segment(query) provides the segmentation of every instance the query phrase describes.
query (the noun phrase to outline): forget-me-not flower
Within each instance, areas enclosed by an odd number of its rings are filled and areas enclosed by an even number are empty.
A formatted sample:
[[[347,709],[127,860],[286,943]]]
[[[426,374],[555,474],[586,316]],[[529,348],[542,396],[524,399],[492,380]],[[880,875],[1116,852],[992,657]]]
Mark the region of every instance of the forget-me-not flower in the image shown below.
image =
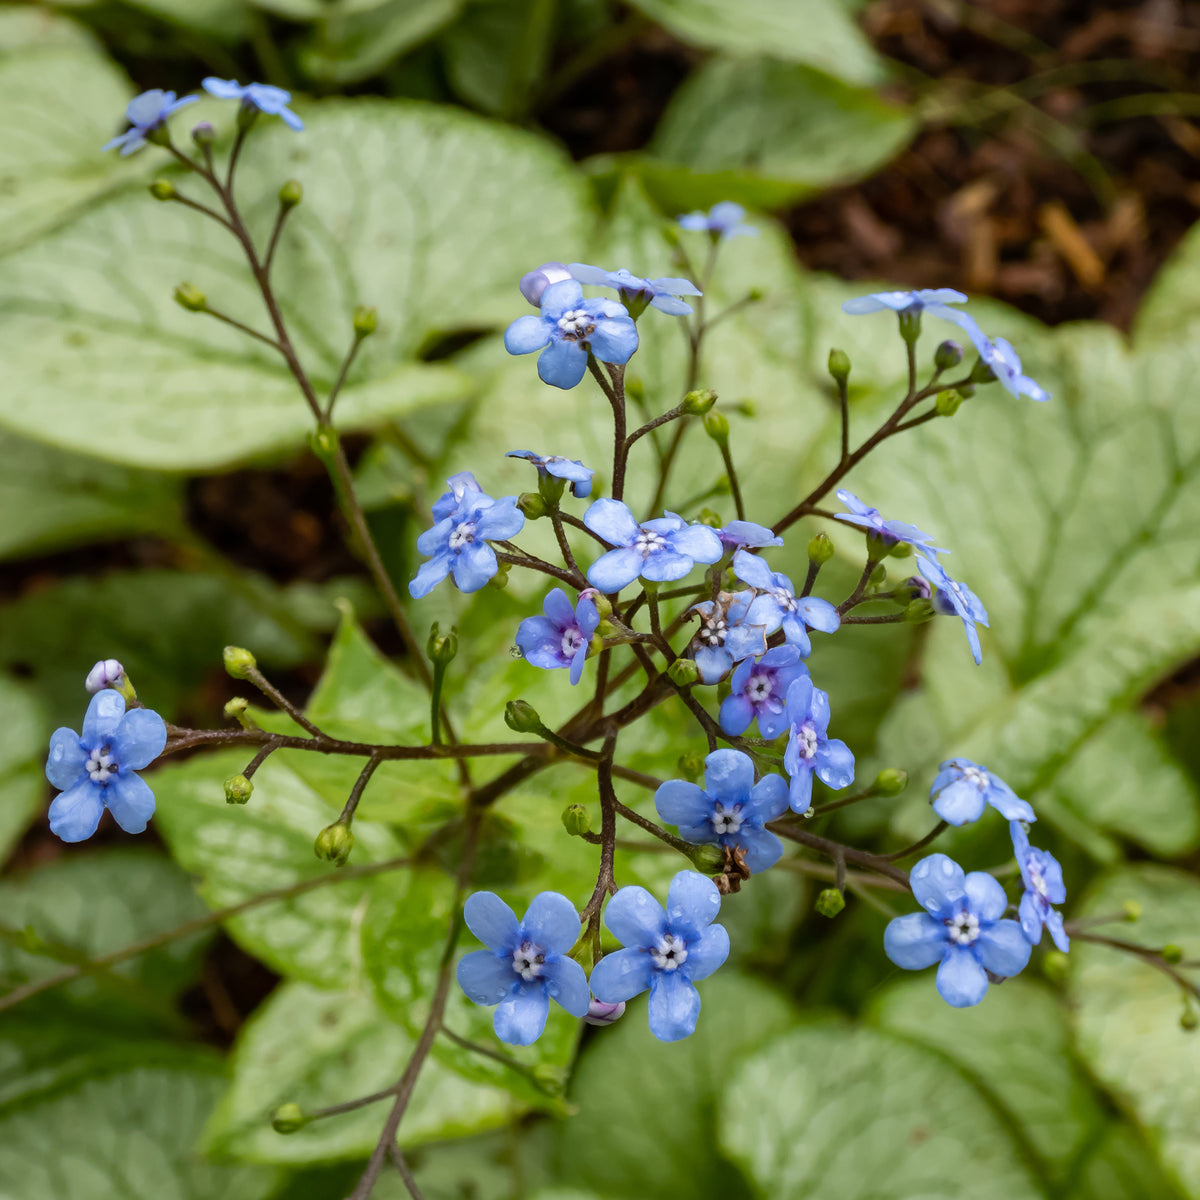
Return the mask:
[[[510,354],[519,355],[542,351],[538,361],[538,374],[545,383],[564,389],[574,388],[586,372],[589,352],[600,361],[612,364],[625,364],[638,347],[637,327],[625,308],[617,302],[601,298],[583,299],[581,285],[572,278],[547,285],[540,295],[541,316],[525,315],[511,323],[505,333],[505,348]]]
[[[885,930],[884,950],[893,963],[906,970],[920,970],[938,963],[937,991],[953,1007],[970,1007],[982,1001],[989,984],[988,972],[1000,977],[1016,976],[1028,963],[1032,947],[1016,920],[1002,919],[1009,901],[997,879],[985,872],[967,873],[944,854],[934,854],[919,861],[912,869],[909,882],[915,897],[927,912],[909,914],[892,920]]]
[[[432,514],[436,522],[453,515],[462,504],[465,497],[472,493],[479,495],[484,494],[472,472],[459,472],[447,479],[448,489],[432,506]]]
[[[107,807],[120,827],[127,833],[141,833],[155,810],[155,798],[149,786],[138,774],[163,752],[167,735],[164,721],[158,713],[142,707],[127,710],[125,698],[117,691],[107,688],[96,693],[89,704],[80,734],[64,726],[53,733],[45,772],[50,783],[61,791],[51,803],[49,814],[50,829],[65,842],[77,842],[92,836],[98,826],[103,810]]]
[[[927,311],[932,315],[949,320],[963,328],[962,314],[948,307],[949,305],[966,303],[968,299],[966,295],[953,289],[943,288],[874,293],[844,301],[841,310],[850,315],[863,315],[885,310],[920,313]]]
[[[761,735],[768,740],[778,737],[787,727],[786,700],[789,687],[794,680],[808,673],[802,661],[800,648],[792,643],[768,649],[758,660],[746,659],[739,664],[731,679],[731,692],[721,703],[718,720],[723,731],[734,736],[742,735],[756,717]]]
[[[498,1039],[513,1045],[529,1045],[543,1033],[552,998],[573,1016],[583,1018],[589,1010],[590,994],[583,967],[567,956],[580,934],[579,916],[571,902],[560,893],[544,892],[532,898],[523,920],[518,921],[512,909],[493,892],[472,893],[464,907],[464,919],[470,931],[489,948],[469,953],[457,965],[457,980],[468,997],[479,1005],[498,1005],[492,1022]]]
[[[129,102],[125,115],[131,125],[130,129],[110,141],[102,148],[102,152],[119,147],[122,156],[126,156],[141,148],[146,143],[148,134],[163,124],[169,116],[179,109],[196,101],[198,97],[193,94],[176,99],[176,92],[152,89],[142,93]]]
[[[525,617],[518,627],[516,642],[526,660],[543,669],[570,668],[570,682],[574,685],[580,681],[591,639],[600,621],[598,610],[590,598],[581,598],[575,608],[561,588],[553,588],[543,603],[544,616]]]
[[[655,806],[661,819],[678,827],[680,836],[689,842],[720,845],[731,850],[741,848],[748,870],[758,873],[774,865],[782,855],[783,845],[774,834],[763,828],[765,823],[782,815],[788,809],[788,786],[782,776],[770,774],[755,783],[753,762],[745,753],[731,749],[718,749],[705,758],[705,784],[703,788],[684,780],[670,780],[662,784],[655,793]]]
[[[835,514],[836,518],[850,524],[854,524],[879,537],[888,545],[904,542],[933,554],[950,553],[947,549],[931,546],[931,537],[909,523],[883,518],[879,510],[865,504],[855,494],[843,488],[836,492],[837,497],[851,512]]]
[[[747,211],[740,205],[731,201],[716,203],[707,213],[699,209],[677,217],[677,223],[684,229],[695,231],[706,231],[715,237],[730,238],[742,235],[759,235],[759,228],[743,223]]]
[[[736,593],[720,592],[716,602],[705,600],[694,605],[690,611],[700,614],[700,626],[693,639],[693,657],[699,671],[701,683],[716,684],[741,660],[766,652],[766,634],[763,624],[752,624],[747,618],[753,596],[751,591]]]
[[[544,264],[522,276],[519,285],[519,289],[526,300],[536,308],[540,308],[542,294],[550,284],[571,279],[572,275],[564,263],[553,261]]]
[[[302,120],[286,106],[291,102],[291,94],[287,91],[272,85],[257,83],[242,86],[235,80],[225,80],[214,77],[207,77],[202,82],[206,91],[218,98],[239,100],[243,106],[270,115],[277,115],[293,130],[300,131],[304,128]]]
[[[1026,394],[1039,403],[1048,401],[1053,397],[1040,384],[1022,372],[1022,364],[1015,350],[1005,339],[997,337],[993,339],[983,339],[983,344],[977,344],[977,348],[984,363],[989,366],[999,382],[1016,398]]]
[[[957,827],[979,819],[988,803],[1009,820],[1036,821],[1036,815],[1029,803],[1018,797],[1008,785],[981,766],[964,758],[954,758],[941,763],[930,790],[930,797],[934,811],[942,819]]]
[[[604,593],[616,593],[640,576],[652,582],[668,582],[681,579],[691,571],[696,563],[710,564],[718,561],[725,552],[716,531],[705,525],[689,525],[678,515],[668,512],[663,516],[640,525],[624,502],[603,498],[594,502],[583,515],[586,526],[615,548],[599,558],[587,571],[587,581]]]
[[[827,737],[830,709],[827,693],[814,686],[810,677],[805,675],[790,683],[786,701],[786,718],[789,735],[783,763],[791,779],[790,798],[792,810],[804,814],[811,805],[812,779],[814,772],[830,789],[839,790],[853,782],[855,766],[854,756],[844,742]]]
[[[783,538],[777,535],[769,528],[756,523],[744,520],[734,520],[717,530],[720,539],[726,547],[735,549],[744,547],[755,548],[778,547],[784,544]]]
[[[454,491],[443,496],[434,509],[435,524],[417,539],[417,551],[429,557],[409,584],[410,596],[421,599],[450,574],[461,591],[468,593],[479,590],[498,572],[499,562],[488,540],[506,540],[516,535],[524,525],[525,517],[516,506],[516,498],[511,496],[494,499],[479,490],[472,477],[455,476],[460,485],[456,496]]]
[[[1049,930],[1056,947],[1064,953],[1069,951],[1070,941],[1065,929],[1062,915],[1052,905],[1065,903],[1066,893],[1061,866],[1049,852],[1031,846],[1024,825],[1018,820],[1011,820],[1010,831],[1015,855],[1025,887],[1019,906],[1019,918],[1022,931],[1033,946],[1041,941],[1043,927]]]
[[[577,498],[586,498],[591,492],[594,471],[577,460],[571,460],[561,456],[543,456],[527,450],[508,452],[507,456],[527,459],[537,468],[539,478],[547,475],[571,482],[571,493]]]
[[[916,554],[916,560],[921,574],[937,589],[932,596],[932,602],[935,610],[942,615],[958,615],[962,621],[975,663],[979,665],[982,660],[981,647],[976,625],[989,626],[988,615],[980,599],[963,583],[953,580],[939,564],[921,554]]]
[[[733,558],[733,570],[736,576],[757,592],[747,618],[750,623],[764,624],[768,635],[781,628],[787,642],[798,647],[802,656],[807,657],[811,652],[811,642],[807,630],[811,628],[828,633],[836,632],[840,625],[840,618],[835,607],[823,599],[811,597],[797,597],[790,579],[781,573],[772,571],[766,562],[759,556],[740,551]]]
[[[668,277],[649,279],[635,276],[626,268],[611,271],[581,263],[571,263],[568,268],[572,277],[584,285],[608,287],[618,291],[622,301],[632,315],[639,315],[648,305],[670,315],[684,315],[692,313],[693,308],[678,296],[700,296],[701,292],[688,279]]]
[[[720,894],[712,880],[691,870],[676,874],[669,887],[666,911],[646,889],[635,885],[623,887],[607,902],[604,923],[625,948],[604,956],[591,973],[589,984],[597,999],[615,1005],[649,989],[649,1027],[656,1038],[670,1043],[693,1033],[702,1003],[694,983],[707,977],[724,963],[729,953],[729,937],[723,926],[711,924],[720,910]]]

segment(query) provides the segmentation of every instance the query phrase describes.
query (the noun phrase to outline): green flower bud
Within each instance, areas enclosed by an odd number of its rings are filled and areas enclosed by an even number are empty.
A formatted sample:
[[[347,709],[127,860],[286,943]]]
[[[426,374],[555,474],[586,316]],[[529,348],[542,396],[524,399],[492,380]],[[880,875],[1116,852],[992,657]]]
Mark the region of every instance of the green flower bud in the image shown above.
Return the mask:
[[[199,146],[203,147],[212,145],[215,140],[215,132],[213,126],[208,122],[200,122],[191,130],[191,136],[194,142]]]
[[[144,135],[146,141],[154,145],[165,147],[171,144],[170,134],[164,122],[148,130]]]
[[[377,326],[377,311],[374,307],[360,306],[353,311],[353,329],[356,337],[361,340],[375,333]]]
[[[441,665],[447,665],[455,658],[458,648],[458,635],[456,626],[452,626],[449,632],[444,636],[440,634],[439,623],[433,622],[426,647],[428,656],[432,661]]]
[[[1132,900],[1126,900],[1123,906],[1123,919],[1127,922],[1133,923],[1140,920],[1143,911],[1141,904],[1136,901]]]
[[[718,397],[717,393],[710,389],[699,389],[688,392],[680,406],[683,412],[688,415],[703,415],[708,413],[712,408]]]
[[[508,585],[510,568],[508,563],[501,563],[496,573],[489,581],[489,586],[497,590],[504,590]]]
[[[969,382],[959,386],[957,390],[964,399],[972,398],[976,393],[976,386]]]
[[[969,377],[969,382],[976,384],[987,384],[995,381],[996,377],[990,366],[980,358],[976,361],[971,370]]]
[[[878,796],[895,796],[900,794],[906,789],[908,782],[908,774],[905,770],[896,768],[888,768],[879,772],[874,782],[872,789]]]
[[[244,775],[240,774],[227,778],[224,783],[225,800],[229,804],[244,804],[248,802],[252,795],[254,788],[253,782]]]
[[[808,557],[811,562],[819,565],[823,565],[832,559],[836,553],[832,541],[826,533],[820,532],[811,538],[808,544]]]
[[[339,821],[324,828],[317,836],[314,842],[314,851],[318,859],[333,863],[339,867],[344,866],[350,855],[354,842],[354,835],[349,826]]]
[[[679,772],[687,779],[694,782],[704,774],[705,768],[705,757],[698,752],[692,751],[680,756],[677,765]]]
[[[711,439],[720,444],[727,443],[729,434],[729,424],[727,418],[720,412],[711,411],[704,416],[704,425],[705,431]]]
[[[952,340],[947,340],[940,343],[934,354],[934,365],[940,371],[946,371],[958,365],[963,359],[963,349],[960,344]]]
[[[735,403],[734,408],[737,413],[748,418],[754,418],[757,414],[757,403],[752,399],[743,399]]]
[[[173,294],[176,303],[186,310],[193,312],[203,312],[207,306],[207,301],[204,293],[190,283],[184,282],[176,287]]]
[[[564,827],[570,836],[578,836],[590,832],[591,828],[590,818],[586,808],[581,804],[571,804],[563,811],[561,819]]]
[[[909,557],[913,555],[915,551],[914,546],[909,542],[898,541],[891,546],[888,552],[888,556],[895,558],[901,559]]]
[[[705,508],[700,511],[698,518],[701,523],[713,528],[719,529],[723,527],[724,523],[719,514],[709,508]]]
[[[699,670],[694,660],[683,658],[678,658],[668,666],[667,674],[670,680],[679,687],[689,687],[695,684],[699,677]]]
[[[913,344],[919,339],[921,328],[921,308],[909,308],[898,313],[900,335],[906,343]]]
[[[169,180],[163,179],[156,179],[149,186],[149,192],[156,200],[163,201],[168,201],[176,198],[178,194],[176,188]]]
[[[1175,944],[1164,945],[1159,953],[1164,963],[1175,965],[1181,962],[1184,956],[1182,948]]]
[[[252,105],[243,103],[238,108],[236,124],[239,131],[243,133],[249,131],[257,119],[259,114],[258,108]]]
[[[528,520],[537,520],[547,515],[547,506],[545,500],[537,493],[525,492],[518,495],[517,506]]]
[[[878,563],[874,568],[868,581],[867,591],[877,591],[887,582],[887,571],[886,566],[882,563]]]
[[[904,609],[904,619],[907,623],[916,624],[922,624],[932,619],[937,614],[931,601],[927,599],[917,599],[910,602]]]
[[[299,1106],[294,1103],[286,1103],[278,1108],[272,1113],[271,1122],[273,1129],[280,1134],[289,1134],[297,1132],[309,1123],[311,1119],[305,1115]]]
[[[950,417],[954,415],[961,406],[963,398],[957,390],[950,389],[939,393],[936,398],[935,409],[939,416]]]
[[[223,653],[223,661],[226,672],[232,677],[238,679],[247,679],[251,673],[257,671],[257,663],[253,654],[244,648],[233,646],[225,646]]]
[[[822,890],[819,894],[814,907],[817,913],[828,918],[834,918],[845,909],[845,899],[843,894],[837,887],[831,887]]]
[[[281,187],[278,194],[279,205],[285,209],[290,209],[300,204],[303,199],[303,187],[299,181],[293,179],[285,182]]]
[[[1069,959],[1066,955],[1058,951],[1050,951],[1045,955],[1042,965],[1043,972],[1050,981],[1057,984],[1065,983],[1069,970]]]
[[[1194,1032],[1200,1025],[1200,1019],[1194,1009],[1189,1006],[1185,1008],[1180,1017],[1180,1028],[1186,1032]]]
[[[247,715],[248,701],[242,697],[234,697],[224,705],[224,714],[227,719],[235,720],[245,728],[252,728],[252,723]]]
[[[605,595],[594,588],[586,588],[580,595],[581,599],[585,597],[589,598],[595,606],[602,621],[607,620],[612,614],[612,604]]]
[[[505,708],[504,717],[506,725],[515,732],[522,733],[537,733],[543,726],[540,716],[534,708],[524,700],[518,699],[508,702]]]
[[[696,869],[703,874],[710,875],[718,873],[724,869],[726,862],[726,855],[723,847],[711,844],[695,845],[689,850],[688,855]]]
[[[839,349],[834,349],[829,352],[828,363],[828,372],[839,383],[843,383],[847,380],[851,370],[851,362],[849,356],[843,351]]]

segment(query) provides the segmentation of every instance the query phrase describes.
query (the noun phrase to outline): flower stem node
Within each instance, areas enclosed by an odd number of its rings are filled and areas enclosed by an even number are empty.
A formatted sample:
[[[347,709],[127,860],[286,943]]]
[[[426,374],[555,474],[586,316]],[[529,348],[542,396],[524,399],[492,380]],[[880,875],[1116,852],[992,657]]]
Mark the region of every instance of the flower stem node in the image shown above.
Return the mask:
[[[936,398],[935,409],[938,415],[942,417],[952,417],[959,409],[963,401],[963,397],[959,391],[951,389],[939,393]]]
[[[908,773],[902,769],[894,768],[887,768],[879,772],[874,782],[872,789],[876,795],[889,797],[901,794],[906,788],[908,784]]]
[[[517,507],[528,520],[537,520],[547,515],[548,510],[546,502],[542,496],[533,492],[526,492],[519,495],[517,501]]]
[[[1069,969],[1069,961],[1068,956],[1060,951],[1055,950],[1047,953],[1044,958],[1042,964],[1043,973],[1052,983],[1060,984],[1065,983]]]
[[[690,659],[678,658],[668,666],[667,674],[670,680],[677,686],[683,688],[692,686],[699,680],[699,669],[694,661]]]
[[[914,624],[922,624],[932,619],[936,614],[935,610],[931,601],[927,599],[917,599],[910,602],[904,609],[904,618],[907,623]]]
[[[160,201],[169,201],[175,199],[178,194],[176,189],[170,181],[165,179],[156,179],[149,186],[149,191],[152,197]]]
[[[848,378],[851,370],[851,362],[849,356],[843,351],[839,349],[832,349],[829,354],[828,361],[828,372],[838,384],[844,384]]]
[[[299,205],[303,199],[303,188],[301,183],[294,179],[290,179],[281,186],[278,193],[278,200],[281,207],[285,209],[290,209]]]
[[[520,699],[507,702],[504,714],[505,723],[513,732],[530,734],[539,732],[544,726],[538,713],[529,703]]]
[[[427,643],[427,654],[431,661],[438,665],[444,666],[449,664],[456,657],[458,649],[458,637],[457,628],[453,626],[445,636],[440,634],[439,623],[434,622],[431,627],[430,633]]]
[[[938,345],[934,355],[934,364],[938,371],[945,371],[953,368],[962,362],[964,354],[961,344],[952,340],[945,340]]]
[[[197,124],[191,131],[191,136],[196,145],[203,147],[211,146],[215,140],[215,130],[211,123],[206,121]]]
[[[717,844],[701,844],[693,847],[688,854],[697,871],[705,875],[713,875],[722,871],[726,864],[726,855],[724,846]]]
[[[1126,900],[1123,906],[1123,919],[1127,922],[1133,923],[1139,921],[1143,912],[1141,904],[1134,900]]]
[[[190,283],[184,282],[176,287],[173,294],[176,303],[186,310],[192,312],[204,312],[207,307],[207,299],[203,292]]]
[[[306,1126],[312,1118],[306,1116],[298,1105],[294,1103],[286,1103],[278,1108],[272,1113],[271,1122],[273,1129],[278,1133],[286,1135],[297,1132]]]
[[[832,919],[841,913],[845,907],[845,899],[842,891],[835,887],[831,887],[822,890],[818,895],[815,905],[815,911],[824,917]]]
[[[254,788],[253,782],[244,775],[240,774],[227,778],[224,783],[224,788],[226,803],[231,804],[246,804],[252,796]]]
[[[681,403],[682,412],[687,415],[705,415],[712,409],[718,397],[716,392],[710,389],[699,389],[688,392]]]
[[[320,832],[314,842],[314,851],[318,859],[330,862],[339,867],[344,866],[348,860],[354,844],[354,835],[349,826],[339,821],[328,826]]]
[[[823,565],[831,560],[835,554],[835,549],[831,539],[824,532],[820,532],[810,539],[808,546],[808,557],[810,562],[817,565]]]
[[[1160,956],[1165,963],[1172,965],[1176,965],[1182,961],[1184,956],[1182,948],[1175,944],[1168,944],[1163,946],[1160,952]]]
[[[704,775],[706,767],[705,757],[699,753],[693,751],[680,756],[677,765],[680,774],[690,781],[695,781]]]
[[[571,804],[563,811],[561,819],[564,827],[570,836],[581,836],[591,831],[591,824],[589,815],[586,808],[581,804]]]
[[[729,435],[729,423],[724,414],[717,412],[709,412],[704,417],[704,428],[708,436],[719,445],[727,444]]]
[[[377,309],[371,306],[358,306],[354,311],[352,321],[354,335],[358,340],[362,340],[374,334],[377,328]]]
[[[248,679],[252,673],[257,672],[257,662],[254,655],[244,648],[233,646],[225,646],[223,653],[223,661],[226,672],[235,679]]]

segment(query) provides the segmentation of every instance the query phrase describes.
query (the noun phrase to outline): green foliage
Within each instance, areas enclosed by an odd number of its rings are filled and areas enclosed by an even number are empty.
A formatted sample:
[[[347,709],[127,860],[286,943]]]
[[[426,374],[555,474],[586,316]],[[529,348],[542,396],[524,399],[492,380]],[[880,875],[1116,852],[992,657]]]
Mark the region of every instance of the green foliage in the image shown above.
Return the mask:
[[[0,785],[0,860],[6,857],[13,844],[18,840],[42,802],[46,792],[43,757],[49,728],[39,696],[32,688],[0,677],[0,752],[8,768]]]

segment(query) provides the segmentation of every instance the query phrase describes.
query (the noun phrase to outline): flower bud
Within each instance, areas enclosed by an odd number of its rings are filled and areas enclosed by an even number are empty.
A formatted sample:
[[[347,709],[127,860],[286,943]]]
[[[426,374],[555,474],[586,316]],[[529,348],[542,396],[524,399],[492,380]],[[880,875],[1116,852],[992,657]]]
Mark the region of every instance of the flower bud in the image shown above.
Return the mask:
[[[590,1002],[588,1011],[584,1019],[589,1025],[604,1026],[613,1024],[624,1014],[626,1006],[625,1002],[611,1004],[600,1001],[593,997]]]
[[[360,340],[365,339],[375,333],[377,326],[377,310],[371,306],[357,306],[354,311],[352,321],[354,335]]]
[[[576,803],[568,806],[563,812],[561,818],[564,827],[569,835],[578,836],[590,832],[591,828],[590,818],[586,808],[581,804]]]
[[[867,590],[871,592],[879,590],[887,581],[887,571],[886,566],[882,563],[878,563],[872,571],[868,581]]]
[[[207,306],[207,302],[205,294],[190,283],[184,282],[176,287],[173,294],[176,303],[186,310],[193,312],[203,312]]]
[[[677,763],[678,771],[687,779],[693,782],[701,777],[705,770],[705,760],[703,755],[693,751],[680,756]]]
[[[596,608],[600,617],[603,621],[612,615],[612,604],[605,595],[594,588],[588,587],[579,593],[579,599],[589,599]]]
[[[945,340],[938,345],[934,355],[934,365],[940,371],[946,371],[958,365],[963,359],[963,348],[958,342],[951,340]]]
[[[553,261],[544,264],[538,268],[526,274],[521,278],[519,286],[521,293],[528,302],[535,307],[540,307],[542,294],[548,285],[573,278],[564,263]]]
[[[958,390],[950,389],[939,393],[936,398],[935,409],[939,416],[948,417],[955,415],[964,400]]]
[[[695,845],[689,850],[688,855],[697,870],[702,874],[711,875],[721,872],[724,868],[726,863],[726,852],[722,846],[710,844]]]
[[[88,673],[85,680],[85,688],[89,694],[95,694],[107,688],[119,689],[125,681],[125,673],[122,665],[117,659],[99,660]]]
[[[504,590],[507,586],[509,578],[509,563],[500,563],[497,572],[488,582],[488,586],[497,590]]]
[[[457,628],[452,626],[447,635],[440,635],[439,623],[433,622],[426,647],[428,656],[434,663],[441,665],[448,665],[456,656],[458,649],[458,639]]]
[[[900,559],[910,557],[914,554],[915,549],[911,543],[901,541],[897,541],[888,548],[888,556]]]
[[[991,367],[981,358],[974,363],[969,376],[969,382],[973,384],[987,384],[995,381],[996,377]]]
[[[345,824],[339,821],[328,826],[320,832],[314,842],[314,851],[318,859],[333,863],[339,867],[344,866],[350,855],[354,842],[353,831]]]
[[[960,395],[965,399],[973,397],[976,393],[976,388],[974,384],[968,382],[960,385],[957,389]]]
[[[723,444],[728,441],[729,431],[728,419],[722,413],[711,411],[704,416],[704,429],[710,438],[719,444]]]
[[[1189,1006],[1184,1008],[1180,1018],[1180,1028],[1186,1032],[1194,1032],[1200,1025],[1200,1019],[1194,1009]]]
[[[1133,923],[1139,921],[1142,915],[1142,905],[1136,901],[1132,900],[1126,900],[1123,906],[1123,919],[1127,922]]]
[[[910,602],[904,609],[904,621],[912,624],[921,624],[927,622],[936,615],[932,602],[924,599],[918,599]]]
[[[305,1116],[300,1107],[294,1103],[285,1103],[273,1111],[271,1118],[271,1123],[274,1130],[281,1134],[290,1134],[298,1131],[308,1124],[311,1118]]]
[[[932,588],[928,581],[921,576],[913,576],[906,579],[903,586],[909,591],[909,600],[915,600],[919,599],[930,600],[932,595]]]
[[[851,368],[851,363],[848,355],[840,349],[834,349],[829,352],[828,363],[828,372],[840,384],[844,384],[848,378]]]
[[[253,724],[247,715],[248,701],[242,697],[236,697],[231,699],[225,704],[223,712],[227,719],[235,720],[245,728],[252,728]]]
[[[831,887],[822,890],[818,895],[815,905],[815,911],[822,916],[832,919],[845,909],[845,899],[843,894],[837,887]]]
[[[536,520],[545,516],[547,512],[547,506],[545,501],[539,493],[525,492],[518,495],[517,506],[527,519]]]
[[[208,122],[202,122],[194,126],[191,132],[191,136],[194,142],[199,146],[203,147],[212,145],[215,140],[215,132],[213,126]]]
[[[669,679],[678,687],[689,687],[695,684],[699,677],[699,670],[694,660],[683,658],[678,658],[668,666],[667,674]]]
[[[290,209],[300,204],[303,198],[303,187],[299,181],[292,179],[285,182],[278,191],[278,199],[280,206],[285,209]]]
[[[259,108],[243,101],[238,110],[236,124],[238,131],[244,133],[249,131],[259,116]]]
[[[163,179],[156,179],[149,186],[149,191],[152,197],[160,201],[168,201],[176,198],[178,194],[176,188],[169,180]]]
[[[257,663],[254,655],[246,649],[234,646],[225,646],[223,653],[223,661],[226,672],[232,677],[238,679],[247,679],[251,673],[257,671]]]
[[[908,782],[908,774],[905,770],[897,768],[887,768],[879,772],[874,782],[872,789],[878,796],[895,796],[900,794],[906,789]]]
[[[1175,944],[1168,944],[1163,946],[1160,952],[1160,956],[1164,962],[1171,965],[1175,965],[1181,962],[1183,958],[1183,951],[1181,947]]]
[[[703,415],[708,413],[712,408],[718,397],[716,392],[710,389],[697,389],[689,392],[684,398],[680,407],[686,415]]]
[[[1065,982],[1069,971],[1069,959],[1066,955],[1058,951],[1050,951],[1045,956],[1042,963],[1042,971],[1050,981],[1057,984]]]
[[[918,307],[911,307],[898,313],[900,334],[905,343],[914,344],[919,339],[921,328],[922,310]]]
[[[808,557],[810,562],[820,565],[827,563],[834,557],[835,549],[832,541],[826,533],[820,532],[811,538],[808,544]]]
[[[712,528],[720,529],[725,524],[719,514],[708,508],[703,508],[698,515],[699,522]]]
[[[224,789],[226,804],[246,804],[253,794],[253,782],[244,775],[239,774],[227,778],[224,783]]]
[[[507,703],[505,708],[504,717],[506,725],[515,732],[522,733],[536,733],[544,726],[537,711],[526,701],[518,699]]]

